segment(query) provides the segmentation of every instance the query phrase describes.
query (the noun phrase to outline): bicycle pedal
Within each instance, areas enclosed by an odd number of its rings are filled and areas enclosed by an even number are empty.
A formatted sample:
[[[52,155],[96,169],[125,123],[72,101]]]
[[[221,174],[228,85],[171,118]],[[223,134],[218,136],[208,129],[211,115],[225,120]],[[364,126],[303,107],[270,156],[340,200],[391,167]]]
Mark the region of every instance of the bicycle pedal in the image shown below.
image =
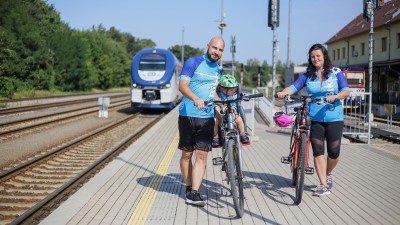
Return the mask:
[[[291,157],[281,157],[281,163],[283,163],[287,164],[291,163],[291,159],[292,161]]]
[[[306,174],[314,174],[314,168],[312,167],[307,167],[306,170]]]
[[[213,165],[220,165],[224,162],[223,161],[221,157],[217,157],[212,159],[213,163]]]

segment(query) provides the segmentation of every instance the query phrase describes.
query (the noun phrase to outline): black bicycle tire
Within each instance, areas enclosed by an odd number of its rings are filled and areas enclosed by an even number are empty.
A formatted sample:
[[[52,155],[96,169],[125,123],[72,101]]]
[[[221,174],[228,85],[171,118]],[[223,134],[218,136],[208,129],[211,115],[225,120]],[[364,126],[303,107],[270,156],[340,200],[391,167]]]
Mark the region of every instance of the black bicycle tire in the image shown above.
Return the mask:
[[[238,217],[242,217],[243,213],[243,203],[241,208],[241,206],[240,201],[241,203],[240,194],[240,188],[238,183],[236,182],[242,178],[237,176],[237,164],[236,160],[234,156],[234,142],[236,142],[232,139],[228,139],[227,150],[227,154],[228,158],[227,161],[228,179],[231,189],[231,196],[232,194],[234,208]]]
[[[297,171],[295,167],[294,169],[294,156],[295,152],[297,151],[294,151],[294,153],[292,153],[288,156],[292,158],[290,160],[290,164],[292,175],[292,185],[295,186],[297,182],[297,177],[296,175]],[[293,143],[295,138],[295,126],[293,126],[292,131],[291,139],[290,144],[290,148],[291,152],[293,149],[291,148],[295,148],[296,150],[296,143]]]
[[[236,172],[236,179],[238,183],[237,186],[238,186],[239,196],[239,202],[237,215],[240,219],[243,216],[244,212],[244,188],[243,183],[242,164],[242,157],[240,153],[239,152],[240,144],[239,137],[238,135],[235,143],[235,147],[236,155],[239,156],[235,158]]]
[[[290,146],[292,149],[292,145],[295,149],[300,147],[296,145],[297,144],[292,142],[294,142],[298,126],[300,122],[301,113],[301,110],[299,110],[295,113],[297,114],[295,120],[295,122],[292,128],[292,133],[290,142]],[[292,181],[292,185],[295,186],[296,186],[297,182],[297,178],[298,178],[297,174],[297,170],[298,169],[294,168],[295,161],[294,163],[295,157],[295,155],[298,150],[297,151],[295,150],[291,156],[288,157],[292,157],[291,160]],[[297,158],[298,160],[298,155]],[[291,148],[290,150],[292,150]]]
[[[304,189],[304,182],[306,167],[305,169],[306,163],[306,155],[307,139],[307,135],[304,133],[302,133],[299,142],[299,147],[297,169],[297,176],[296,193],[295,204],[298,205],[301,203]]]

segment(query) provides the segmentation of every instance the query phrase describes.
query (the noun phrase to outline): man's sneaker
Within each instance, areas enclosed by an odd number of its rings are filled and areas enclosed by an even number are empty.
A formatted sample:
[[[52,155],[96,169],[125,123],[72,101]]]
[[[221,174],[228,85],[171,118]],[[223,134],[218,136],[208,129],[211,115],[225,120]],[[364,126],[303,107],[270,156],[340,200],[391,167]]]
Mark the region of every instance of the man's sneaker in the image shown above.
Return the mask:
[[[241,134],[240,137],[240,141],[244,147],[245,146],[250,145],[250,141],[246,134]]]
[[[321,184],[317,186],[313,193],[314,196],[322,196],[327,195],[331,193],[327,186]]]
[[[189,204],[190,204],[198,206],[202,206],[202,207],[206,205],[206,200],[203,200],[201,197],[199,192],[195,190],[192,190],[189,194],[186,199],[186,203]]]
[[[327,186],[329,190],[331,190],[333,186],[333,174],[331,173],[327,175]]]
[[[219,142],[219,138],[217,137],[215,137],[212,142],[212,147],[215,148],[221,147]]]
[[[185,197],[187,201],[187,199],[192,190],[192,186],[190,185],[191,186],[186,186]]]

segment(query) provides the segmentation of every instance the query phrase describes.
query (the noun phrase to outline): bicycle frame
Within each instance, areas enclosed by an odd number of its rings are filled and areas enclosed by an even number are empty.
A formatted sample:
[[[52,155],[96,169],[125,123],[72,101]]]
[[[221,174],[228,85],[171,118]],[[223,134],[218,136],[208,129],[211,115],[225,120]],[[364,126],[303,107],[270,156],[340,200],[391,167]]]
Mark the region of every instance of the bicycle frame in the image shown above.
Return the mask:
[[[232,139],[233,139],[238,147],[237,146],[238,151],[234,154],[233,155],[238,157],[240,165],[240,168],[243,168],[242,149],[240,144],[238,127],[234,121],[232,109],[231,104],[227,104],[227,109],[225,113],[224,111],[223,118],[223,126],[220,128],[224,130],[223,146],[225,147],[223,149],[224,157],[225,155],[227,140]],[[241,179],[243,177],[241,172],[241,174],[239,174]]]
[[[290,144],[289,149],[290,147],[289,157],[281,157],[281,162],[284,163],[291,164],[292,176],[292,184],[296,186],[295,204],[300,204],[304,188],[304,174],[314,174],[314,168],[309,167],[310,136],[310,129],[311,123],[310,119],[308,115],[308,104],[311,100],[311,98],[297,97],[286,96],[285,99],[286,115],[288,112],[287,107],[288,107],[287,103],[292,103],[294,99],[301,103],[301,107],[294,107],[295,115],[295,119],[291,134]]]
[[[299,139],[300,139],[302,133],[306,134],[307,139],[306,150],[306,168],[309,168],[309,160],[310,138],[310,127],[307,123],[307,104],[304,104],[302,107],[297,109],[294,127],[294,133],[292,133],[294,141],[291,146],[290,149],[290,153],[293,154],[294,164],[294,168],[298,168],[298,156],[300,145]]]

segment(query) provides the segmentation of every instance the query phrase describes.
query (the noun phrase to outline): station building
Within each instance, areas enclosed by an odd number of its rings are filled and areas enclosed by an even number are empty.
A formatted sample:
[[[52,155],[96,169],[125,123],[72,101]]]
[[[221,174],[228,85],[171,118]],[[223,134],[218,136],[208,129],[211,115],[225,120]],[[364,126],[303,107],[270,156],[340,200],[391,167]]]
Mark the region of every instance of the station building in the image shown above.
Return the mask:
[[[373,29],[373,37],[372,94],[372,113],[376,115],[383,114],[383,104],[392,104],[397,106],[398,112],[400,111],[400,0],[390,0],[392,1],[377,0],[374,12]],[[363,13],[362,12],[326,42],[329,54],[333,64],[338,67],[345,66],[354,66],[364,68],[366,75],[365,79],[366,91],[369,91],[369,78],[368,74],[369,62],[369,45],[371,21],[367,21],[364,17]]]

